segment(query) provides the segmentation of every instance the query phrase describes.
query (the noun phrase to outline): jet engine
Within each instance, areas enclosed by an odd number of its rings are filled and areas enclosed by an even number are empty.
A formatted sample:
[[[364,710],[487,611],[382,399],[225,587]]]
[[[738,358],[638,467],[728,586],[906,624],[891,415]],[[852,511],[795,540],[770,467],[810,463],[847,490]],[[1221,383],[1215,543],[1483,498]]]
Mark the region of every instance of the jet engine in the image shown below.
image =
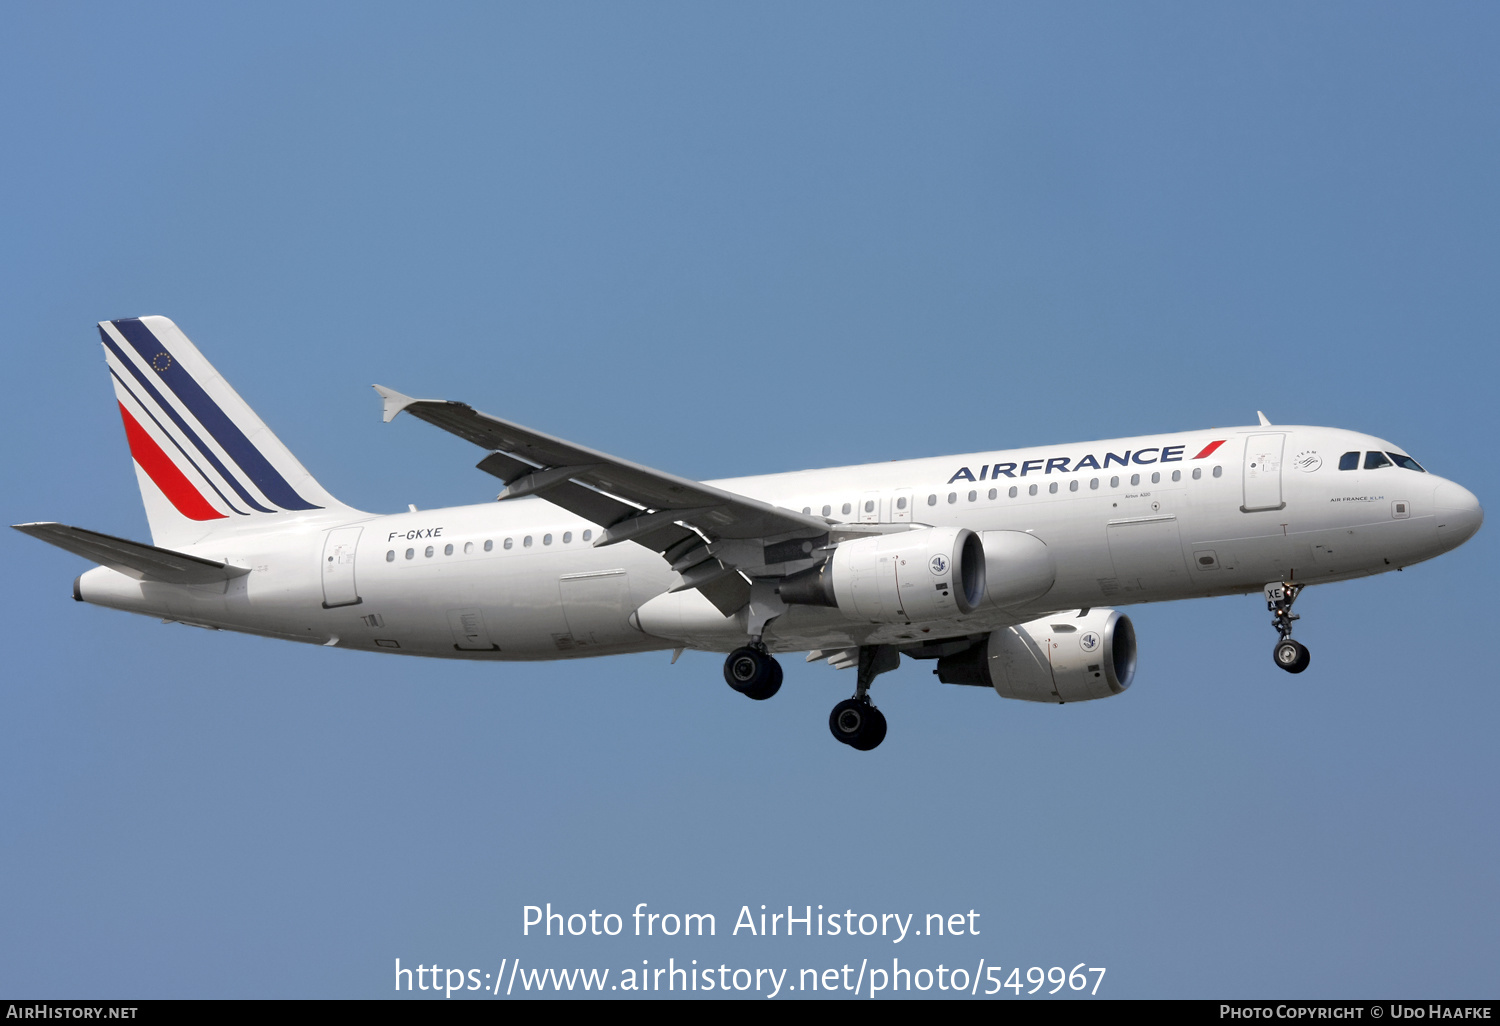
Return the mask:
[[[1136,638],[1130,619],[1119,611],[1100,608],[1081,616],[1056,615],[993,631],[984,640],[960,653],[939,659],[936,673],[942,682],[993,687],[1002,697],[1032,701],[1065,703],[1103,698],[1123,692],[1132,682],[1136,663]]]
[[[985,598],[986,560],[980,537],[968,529],[939,527],[861,538],[840,543],[825,563],[785,579],[777,590],[782,600],[790,604],[833,606],[850,619],[874,622],[914,622],[971,614]]]

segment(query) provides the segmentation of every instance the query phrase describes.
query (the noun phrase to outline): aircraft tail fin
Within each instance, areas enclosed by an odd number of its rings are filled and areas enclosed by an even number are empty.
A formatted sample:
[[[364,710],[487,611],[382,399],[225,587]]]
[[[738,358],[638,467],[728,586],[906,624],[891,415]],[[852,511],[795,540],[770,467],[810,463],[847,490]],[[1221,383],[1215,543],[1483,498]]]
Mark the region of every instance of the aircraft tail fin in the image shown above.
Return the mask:
[[[169,318],[154,316],[100,322],[99,329],[154,543],[171,547],[194,543],[220,531],[274,516],[345,507],[321,486]]]

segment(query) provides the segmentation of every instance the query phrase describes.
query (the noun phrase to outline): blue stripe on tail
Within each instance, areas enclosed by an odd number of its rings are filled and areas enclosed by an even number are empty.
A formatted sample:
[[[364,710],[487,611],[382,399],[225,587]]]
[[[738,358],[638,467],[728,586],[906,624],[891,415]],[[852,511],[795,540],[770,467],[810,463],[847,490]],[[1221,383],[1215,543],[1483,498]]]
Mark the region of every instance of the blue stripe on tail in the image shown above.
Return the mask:
[[[242,516],[247,514],[235,506],[201,468],[178,440],[174,433],[167,429],[151,409],[111,367],[109,370],[112,377],[137,404],[146,415],[181,454],[185,459],[232,512]]]
[[[247,505],[260,512],[271,513],[278,512],[257,502],[234,475],[224,466],[214,453],[190,427],[127,356],[119,348],[101,326],[99,330],[104,344],[133,375],[145,391],[172,420],[178,429],[204,456]]]
[[[140,319],[131,318],[111,322],[142,358],[183,403],[268,499],[287,510],[322,509],[301,497],[190,374],[165,348]]]

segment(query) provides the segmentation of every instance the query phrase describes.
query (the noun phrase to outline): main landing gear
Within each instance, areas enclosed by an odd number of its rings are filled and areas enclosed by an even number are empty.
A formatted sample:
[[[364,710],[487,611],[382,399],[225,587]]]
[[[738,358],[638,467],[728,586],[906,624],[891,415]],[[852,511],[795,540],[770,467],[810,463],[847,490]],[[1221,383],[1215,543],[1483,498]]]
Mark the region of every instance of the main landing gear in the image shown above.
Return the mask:
[[[776,659],[769,654],[762,638],[766,625],[787,608],[776,593],[774,582],[758,580],[751,583],[751,598],[747,612],[748,644],[731,652],[726,659],[724,666],[724,678],[731,688],[757,701],[769,699],[779,691],[783,681],[783,671]]]
[[[861,646],[858,655],[858,676],[855,696],[837,704],[830,713],[829,724],[830,730],[836,740],[860,751],[872,750],[884,740],[887,732],[887,719],[868,699],[868,690],[878,674],[894,669],[899,665],[900,655],[894,645]]]
[[[775,591],[774,582],[758,580],[751,583],[751,598],[747,612],[748,644],[731,652],[726,659],[724,666],[724,678],[731,688],[757,701],[769,699],[778,692],[783,681],[783,671],[776,659],[769,654],[762,638],[766,625],[787,608]]]
[[[724,678],[731,688],[754,700],[761,701],[771,698],[779,691],[783,681],[783,671],[778,661],[766,651],[765,645],[757,641],[729,653],[724,665]]]
[[[1290,673],[1302,673],[1310,664],[1310,653],[1306,646],[1292,639],[1292,622],[1301,618],[1291,612],[1292,605],[1304,586],[1291,583],[1277,583],[1267,585],[1264,589],[1268,608],[1273,614],[1273,624],[1280,637],[1273,650],[1273,658],[1277,666]]]
[[[747,616],[749,643],[731,652],[724,662],[724,678],[732,689],[758,702],[768,699],[779,691],[783,681],[783,671],[777,660],[770,655],[762,639],[766,625],[787,607],[768,582],[752,582],[751,599]],[[868,690],[877,675],[896,668],[901,660],[898,648],[890,645],[859,646],[856,694],[835,706],[830,715],[829,728],[836,740],[857,750],[868,751],[878,746],[887,735],[886,717],[869,701]]]
[[[835,739],[857,750],[866,751],[876,748],[887,734],[887,718],[870,702],[868,691],[876,676],[898,667],[900,659],[899,652],[893,645],[861,646],[858,651],[858,675],[855,695],[837,704],[829,716],[829,728]],[[732,689],[754,700],[764,700],[776,695],[783,681],[782,667],[758,638],[731,652],[725,660],[723,676]]]
[[[860,698],[845,699],[834,707],[829,718],[830,730],[835,739],[859,751],[868,751],[878,746],[884,739],[887,732],[887,721],[883,714],[866,697]]]

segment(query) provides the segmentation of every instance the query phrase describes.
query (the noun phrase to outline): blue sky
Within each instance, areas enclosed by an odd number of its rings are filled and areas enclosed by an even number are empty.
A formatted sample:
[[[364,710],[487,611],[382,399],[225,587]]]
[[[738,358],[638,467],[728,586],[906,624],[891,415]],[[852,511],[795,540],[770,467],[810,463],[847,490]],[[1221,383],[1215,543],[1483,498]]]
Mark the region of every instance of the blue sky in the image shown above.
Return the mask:
[[[332,492],[370,511],[482,501],[495,491],[468,445],[412,420],[383,425],[369,382],[449,398],[676,473],[706,478],[1250,422],[1325,423],[1383,435],[1495,507],[1495,328],[1500,310],[1500,17],[1491,4],[667,5],[8,5],[0,14],[9,57],[0,70],[0,276],[11,384],[3,422],[6,523],[53,519],[145,540],[146,524],[92,323],[104,317],[170,315]],[[383,996],[401,964],[628,967],[646,960],[802,968],[901,957],[904,965],[1107,966],[1102,993],[1117,996],[1493,996],[1500,889],[1492,526],[1459,551],[1403,573],[1309,591],[1297,605],[1314,666],[1298,678],[1272,667],[1269,617],[1257,596],[1134,608],[1141,672],[1124,697],[1056,709],[940,685],[912,662],[876,684],[890,738],[866,757],[832,743],[825,719],[851,675],[789,659],[782,694],[755,705],[728,691],[714,655],[478,666],[379,658],[186,629],[70,602],[80,560],[7,531],[9,652],[0,715],[0,993],[33,996]],[[742,904],[877,912],[981,912],[981,936],[889,942],[725,937]],[[522,906],[549,902],[565,910],[714,912],[721,936],[707,940],[522,938]]]

